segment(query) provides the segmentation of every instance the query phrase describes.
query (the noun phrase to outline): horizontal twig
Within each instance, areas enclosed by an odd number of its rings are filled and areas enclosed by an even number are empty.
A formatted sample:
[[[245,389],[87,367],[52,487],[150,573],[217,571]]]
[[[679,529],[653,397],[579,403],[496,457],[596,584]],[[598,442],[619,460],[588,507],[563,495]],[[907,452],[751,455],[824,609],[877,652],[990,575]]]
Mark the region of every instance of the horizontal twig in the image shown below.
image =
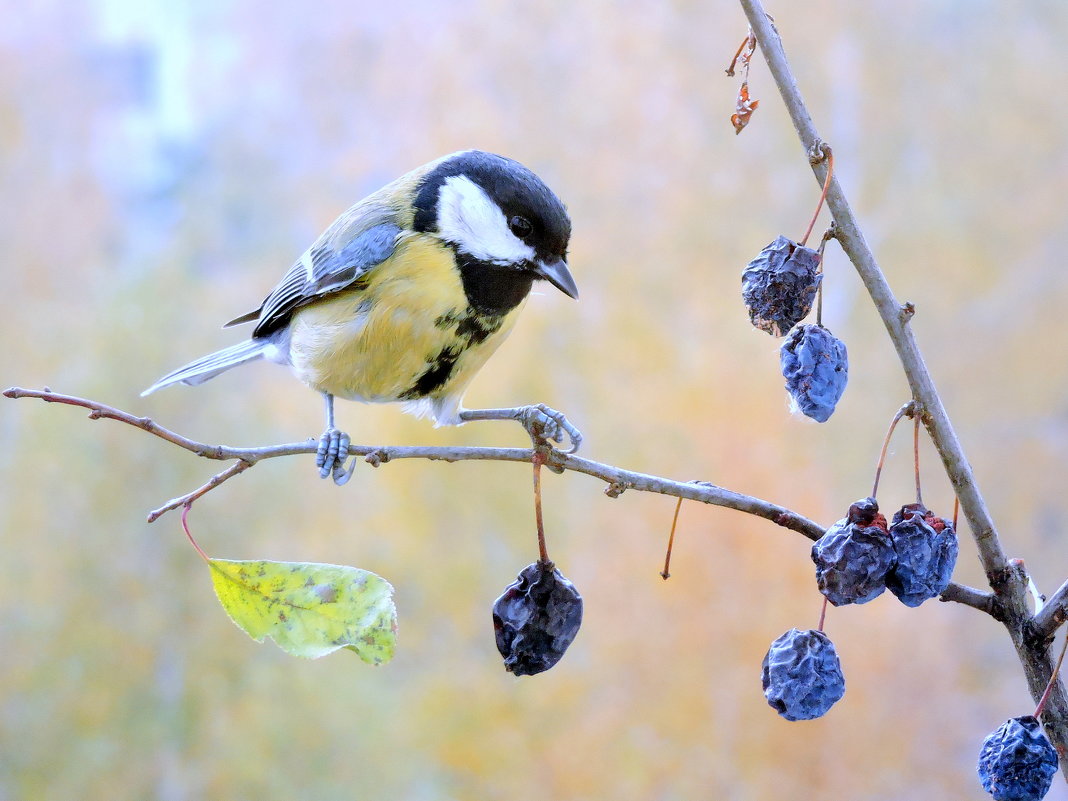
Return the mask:
[[[696,481],[684,482],[628,470],[550,449],[455,446],[381,446],[349,445],[349,452],[375,466],[399,459],[421,459],[450,462],[489,460],[530,463],[538,452],[544,453],[547,465],[559,471],[567,470],[597,478],[606,483],[606,494],[614,498],[628,489],[665,495],[732,509],[759,517],[817,541],[826,528],[788,508],[706,482]],[[232,460],[236,462],[192,492],[171,500],[149,514],[148,521],[153,522],[170,510],[185,507],[226,481],[265,459],[316,452],[316,440],[263,447],[244,448],[200,443],[160,426],[153,421],[92,400],[53,392],[49,389],[33,390],[14,387],[2,393],[9,398],[31,398],[89,409],[91,419],[112,419],[139,428],[201,457],[216,460]],[[952,584],[942,595],[942,600],[958,602],[991,613],[990,596],[968,587]]]
[[[992,593],[983,591],[966,585],[951,583],[939,597],[942,602],[955,602],[967,605],[995,617],[995,597]]]

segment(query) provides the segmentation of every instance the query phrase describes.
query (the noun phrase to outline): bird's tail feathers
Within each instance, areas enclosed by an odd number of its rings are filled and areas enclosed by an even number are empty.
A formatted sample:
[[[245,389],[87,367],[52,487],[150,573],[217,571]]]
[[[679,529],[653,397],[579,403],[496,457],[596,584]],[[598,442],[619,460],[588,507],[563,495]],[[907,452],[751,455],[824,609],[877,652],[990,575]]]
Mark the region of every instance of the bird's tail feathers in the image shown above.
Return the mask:
[[[268,343],[262,341],[248,340],[207,355],[184,366],[164,376],[147,389],[141,393],[142,397],[150,394],[161,388],[177,383],[183,383],[189,385],[198,385],[238,365],[261,358]]]

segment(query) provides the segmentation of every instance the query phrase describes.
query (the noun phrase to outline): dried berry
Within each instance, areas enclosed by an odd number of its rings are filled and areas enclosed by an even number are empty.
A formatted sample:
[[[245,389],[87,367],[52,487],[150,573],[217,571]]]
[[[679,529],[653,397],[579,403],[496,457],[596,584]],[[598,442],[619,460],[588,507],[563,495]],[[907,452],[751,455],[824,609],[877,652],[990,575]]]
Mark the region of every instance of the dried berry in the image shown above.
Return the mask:
[[[802,631],[791,629],[773,642],[762,663],[762,683],[767,701],[781,716],[792,721],[822,717],[844,694],[845,686],[840,664],[833,644],[823,632],[815,630]]]
[[[786,387],[797,407],[807,416],[819,422],[825,422],[832,414],[845,389],[848,377],[848,363],[846,346],[826,329],[817,325],[799,325],[793,329],[781,348],[780,355],[782,373],[787,382]]]
[[[516,581],[509,585],[495,603],[493,609],[493,620],[497,647],[504,659],[505,668],[516,675],[533,675],[553,667],[560,659],[577,634],[582,620],[582,598],[572,583],[568,580],[548,561],[539,561],[528,566],[521,571]]]
[[[907,606],[914,607],[941,594],[949,584],[958,554],[958,541],[951,522],[936,516],[921,504],[904,505],[894,516],[889,532],[896,555],[896,563],[886,576],[887,587]]]
[[[886,576],[895,564],[895,553],[884,516],[878,512],[878,505],[874,498],[865,498],[852,505],[847,516],[833,524],[812,547],[811,557],[816,566],[816,579],[820,591],[835,607],[852,603],[861,604],[874,599],[886,589]]]
[[[979,757],[977,770],[984,789],[997,801],[1037,801],[1043,798],[1049,790],[1058,766],[1057,753],[1044,734],[1038,720],[1033,716],[1022,716],[1009,720],[985,739]]]
[[[779,236],[776,240],[764,248],[757,257],[748,264],[742,275],[742,296],[749,313],[751,323],[757,328],[779,338],[809,314],[822,277],[819,267],[820,259],[817,251],[798,244],[784,236]]]

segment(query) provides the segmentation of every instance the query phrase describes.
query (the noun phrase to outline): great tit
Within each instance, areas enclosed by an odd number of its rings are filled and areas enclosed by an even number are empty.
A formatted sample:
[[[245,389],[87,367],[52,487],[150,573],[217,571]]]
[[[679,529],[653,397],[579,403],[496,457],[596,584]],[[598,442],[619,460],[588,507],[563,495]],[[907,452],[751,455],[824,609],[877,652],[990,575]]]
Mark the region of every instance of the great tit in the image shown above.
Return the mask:
[[[562,202],[534,173],[516,161],[474,149],[451,154],[413,170],[346,210],[301,256],[256,310],[235,318],[223,327],[255,322],[250,339],[197,360],[162,377],[141,395],[178,382],[194,386],[238,365],[261,359],[290,366],[298,378],[325,397],[327,423],[316,454],[320,475],[344,484],[349,437],[334,426],[333,397],[368,402],[404,402],[406,412],[432,416],[439,426],[481,419],[521,419],[529,425],[532,413],[555,440],[567,433],[576,449],[581,436],[561,415],[543,406],[512,409],[464,410],[460,401],[470,381],[511,330],[535,280],[546,280],[573,299],[579,293],[565,260],[572,225]]]

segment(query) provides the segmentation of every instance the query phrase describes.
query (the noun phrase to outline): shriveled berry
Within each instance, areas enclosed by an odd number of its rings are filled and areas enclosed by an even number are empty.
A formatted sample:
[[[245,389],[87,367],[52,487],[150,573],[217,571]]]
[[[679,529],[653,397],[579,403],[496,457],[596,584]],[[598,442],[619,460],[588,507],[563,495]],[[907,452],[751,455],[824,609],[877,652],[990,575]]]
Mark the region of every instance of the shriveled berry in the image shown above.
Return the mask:
[[[977,770],[984,789],[997,801],[1038,801],[1046,795],[1058,768],[1058,755],[1043,732],[1037,719],[1030,715],[1010,719],[985,739],[979,757]]]
[[[951,522],[935,515],[920,503],[904,505],[894,516],[889,531],[896,557],[896,563],[886,576],[887,587],[907,606],[914,607],[941,594],[949,584],[958,554],[958,540]]]
[[[835,607],[853,603],[862,604],[871,601],[886,589],[886,578],[896,559],[885,518],[878,510],[878,505],[874,498],[865,498],[850,506],[848,516],[834,523],[812,547],[811,557],[816,566],[816,579],[820,591]]]
[[[786,382],[786,388],[797,407],[803,414],[819,422],[826,422],[832,414],[845,389],[848,378],[848,362],[846,346],[826,329],[819,325],[804,324],[795,327],[781,347],[780,354],[781,369]]]
[[[497,647],[504,659],[505,669],[517,675],[533,675],[549,669],[558,662],[577,634],[582,620],[582,598],[572,583],[557,570],[552,562],[539,561],[524,568],[493,605],[493,620]]]
[[[822,277],[819,267],[820,258],[817,251],[803,246],[784,236],[780,236],[765,248],[748,264],[742,275],[742,294],[752,325],[777,337],[781,337],[809,314]]]
[[[762,668],[762,683],[766,700],[782,717],[792,721],[820,718],[845,694],[845,684],[838,657],[832,641],[821,631],[791,629],[773,642],[763,661]]]

